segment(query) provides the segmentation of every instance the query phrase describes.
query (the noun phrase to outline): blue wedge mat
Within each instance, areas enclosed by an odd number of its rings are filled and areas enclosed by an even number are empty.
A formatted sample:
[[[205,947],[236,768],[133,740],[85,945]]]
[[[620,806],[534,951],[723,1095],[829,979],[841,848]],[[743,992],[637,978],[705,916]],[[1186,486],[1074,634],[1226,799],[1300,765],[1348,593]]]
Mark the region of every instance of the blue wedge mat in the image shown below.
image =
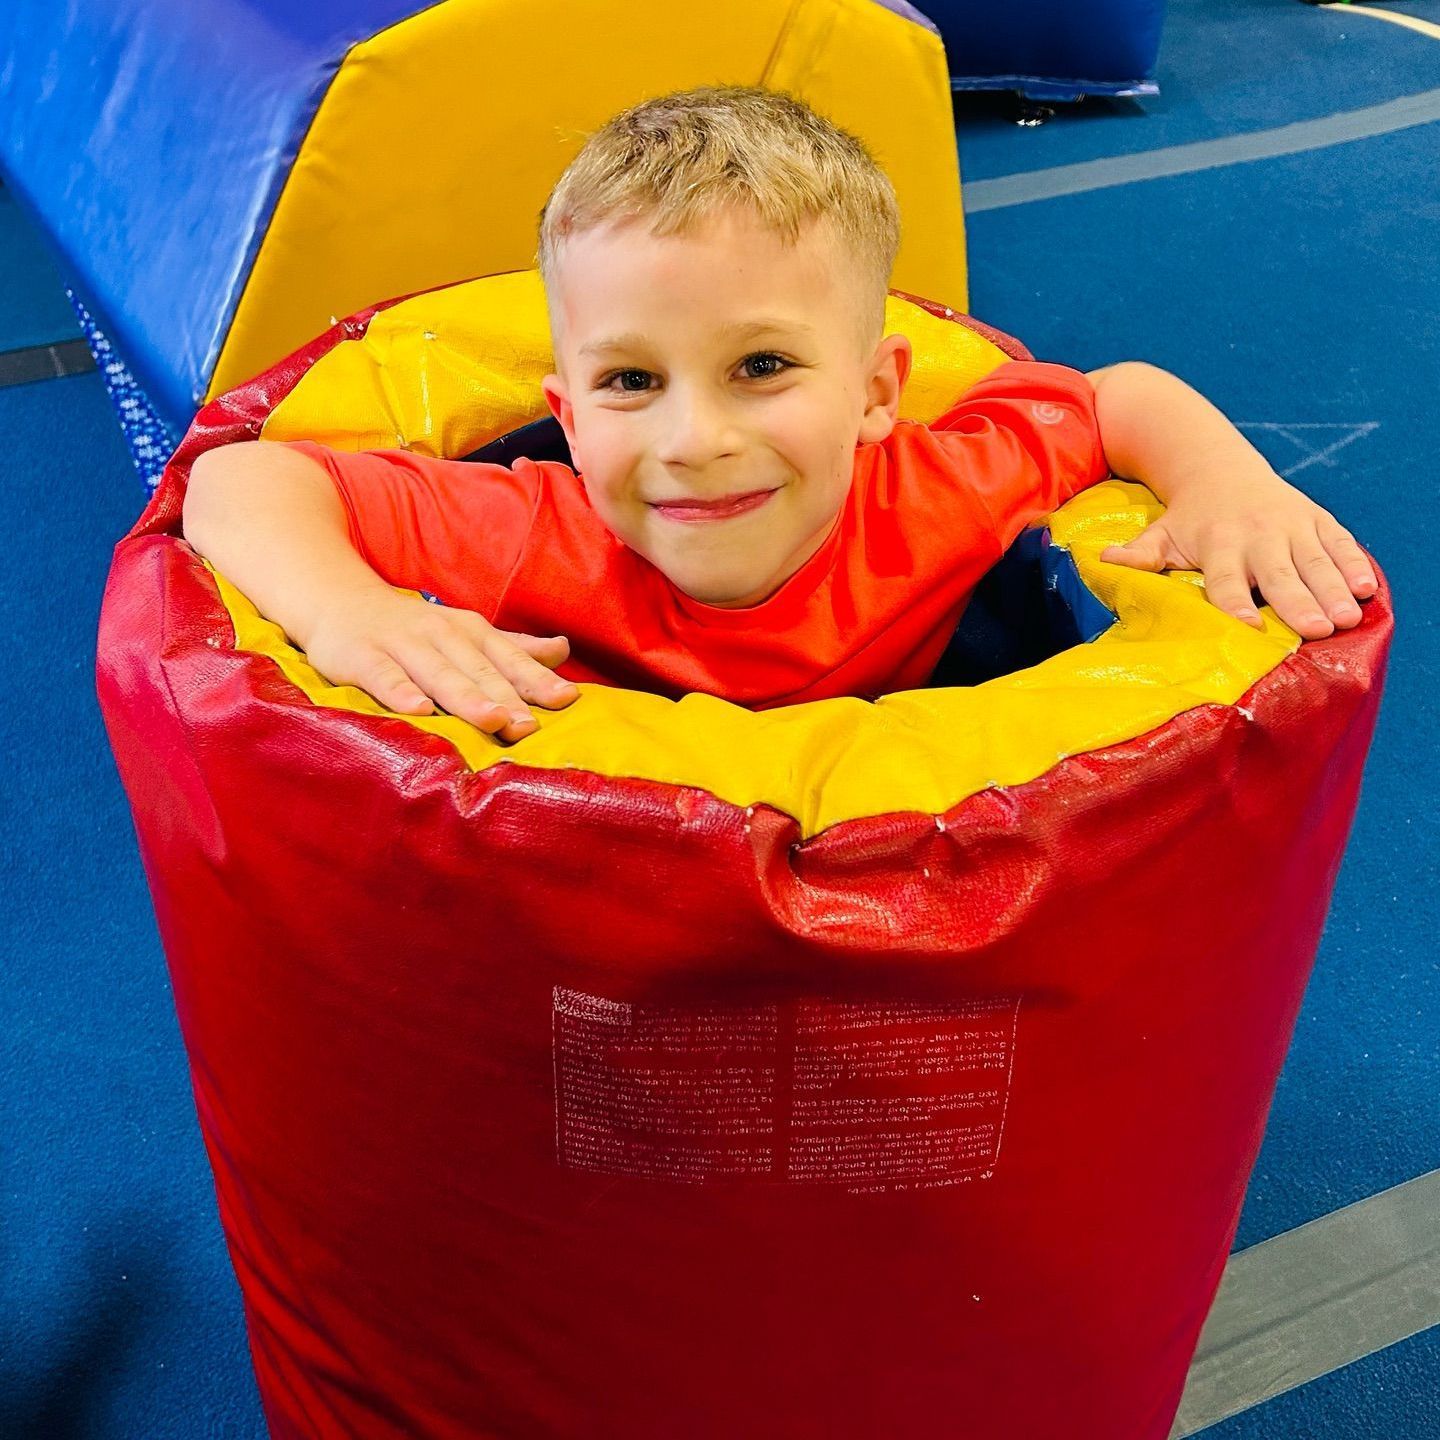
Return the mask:
[[[1266,130],[1440,87],[1440,43],[1372,18],[1303,5],[1297,0],[1170,0],[1158,69],[1161,94],[1141,100],[1092,100],[1056,107],[1054,117],[1037,130],[1015,126],[1013,102],[981,95],[956,97],[963,177],[970,181]],[[1440,24],[1440,0],[1416,0],[1404,9]],[[983,252],[971,257],[974,270],[984,272]]]
[[[11,351],[74,339],[80,333],[62,292],[51,254],[9,191],[0,186],[0,278],[0,351]]]
[[[261,237],[311,118],[349,46],[434,3],[430,0],[73,0],[9,0],[0,15],[0,165],[17,194],[46,220],[65,274],[116,344],[167,423],[184,425],[204,392]]]

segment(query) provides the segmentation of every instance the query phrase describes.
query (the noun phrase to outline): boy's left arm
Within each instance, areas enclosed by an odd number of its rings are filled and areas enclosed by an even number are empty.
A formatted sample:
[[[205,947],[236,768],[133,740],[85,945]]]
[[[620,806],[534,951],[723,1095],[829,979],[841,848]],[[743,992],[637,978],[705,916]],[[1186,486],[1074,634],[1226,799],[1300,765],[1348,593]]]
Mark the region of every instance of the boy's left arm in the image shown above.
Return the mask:
[[[1087,374],[1094,388],[1101,441],[1114,474],[1143,483],[1167,506],[1166,513],[1132,542],[1103,551],[1100,559],[1152,571],[1175,567],[1203,571],[1207,595],[1213,604],[1257,627],[1263,624],[1252,602],[1251,589],[1256,588],[1284,622],[1309,640],[1358,624],[1361,612],[1353,597],[1368,598],[1378,589],[1375,573],[1353,536],[1328,512],[1281,478],[1217,408],[1172,374],[1142,362],[1122,362]]]

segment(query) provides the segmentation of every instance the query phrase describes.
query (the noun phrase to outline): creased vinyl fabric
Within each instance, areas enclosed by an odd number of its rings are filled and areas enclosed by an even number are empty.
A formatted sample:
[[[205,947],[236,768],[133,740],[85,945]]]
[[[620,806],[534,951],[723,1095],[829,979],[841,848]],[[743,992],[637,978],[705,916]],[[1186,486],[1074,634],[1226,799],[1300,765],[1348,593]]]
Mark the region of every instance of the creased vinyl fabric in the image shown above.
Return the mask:
[[[1392,619],[1383,589],[1355,631],[1242,656],[1258,676],[1232,700],[1195,698],[1167,719],[928,809],[863,806],[819,828],[784,797],[749,805],[662,775],[687,703],[596,692],[581,700],[602,729],[654,715],[649,744],[613,765],[577,733],[584,766],[518,746],[474,764],[450,735],[313,686],[176,533],[186,473],[200,450],[252,435],[323,353],[364,336],[368,312],[202,413],[145,516],[117,549],[101,622],[98,689],[152,890],[266,1414],[275,1437],[503,1437],[507,1440],[821,1440],[957,1434],[976,1440],[1164,1440],[1229,1247],[1348,831],[1382,684]],[[1118,687],[1162,666],[1168,627],[1202,623],[1185,578],[1146,576],[1168,598],[1128,623],[1144,637],[1103,651]],[[706,759],[742,775],[765,738],[743,711],[716,729]],[[945,691],[934,692],[931,738],[949,744]],[[1080,538],[1081,577],[1106,584]],[[1046,665],[1011,680],[1044,691]],[[986,704],[999,680],[954,700]]]

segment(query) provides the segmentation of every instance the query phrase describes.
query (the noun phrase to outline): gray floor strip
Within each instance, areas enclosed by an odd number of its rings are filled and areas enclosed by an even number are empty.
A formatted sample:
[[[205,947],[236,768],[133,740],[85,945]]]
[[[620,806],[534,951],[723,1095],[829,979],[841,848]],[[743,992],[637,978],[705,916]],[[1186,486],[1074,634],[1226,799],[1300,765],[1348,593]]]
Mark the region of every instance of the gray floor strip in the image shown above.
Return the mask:
[[[1439,1169],[1243,1251],[1231,1258],[1193,1362],[1171,1440],[1192,1435],[1225,1419],[1440,1323],[1440,1173]]]
[[[84,373],[94,369],[96,364],[83,338],[54,344],[0,352],[0,388],[42,380],[58,378]]]
[[[992,179],[964,182],[964,208],[969,214],[1141,181],[1191,173],[1243,162],[1300,153],[1429,123],[1440,119],[1440,88],[1377,105],[1263,131],[1074,164]]]

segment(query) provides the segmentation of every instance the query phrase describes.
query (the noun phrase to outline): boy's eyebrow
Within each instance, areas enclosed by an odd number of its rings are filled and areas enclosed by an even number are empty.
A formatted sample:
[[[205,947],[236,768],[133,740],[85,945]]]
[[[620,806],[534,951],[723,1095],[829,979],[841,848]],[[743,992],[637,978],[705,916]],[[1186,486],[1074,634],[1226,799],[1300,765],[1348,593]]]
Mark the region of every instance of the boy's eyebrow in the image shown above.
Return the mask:
[[[725,338],[740,342],[762,335],[777,333],[808,337],[815,333],[814,327],[802,321],[767,317],[723,326],[719,333]],[[589,342],[580,347],[579,355],[586,356],[616,351],[631,351],[644,349],[648,343],[644,336],[632,332]]]
[[[607,352],[641,349],[646,345],[644,337],[636,334],[626,334],[590,342],[581,346],[579,352],[582,356]]]
[[[797,319],[771,318],[767,317],[745,322],[739,322],[722,328],[721,334],[742,341],[762,334],[777,333],[793,334],[808,336],[814,334],[814,328],[808,324]]]

